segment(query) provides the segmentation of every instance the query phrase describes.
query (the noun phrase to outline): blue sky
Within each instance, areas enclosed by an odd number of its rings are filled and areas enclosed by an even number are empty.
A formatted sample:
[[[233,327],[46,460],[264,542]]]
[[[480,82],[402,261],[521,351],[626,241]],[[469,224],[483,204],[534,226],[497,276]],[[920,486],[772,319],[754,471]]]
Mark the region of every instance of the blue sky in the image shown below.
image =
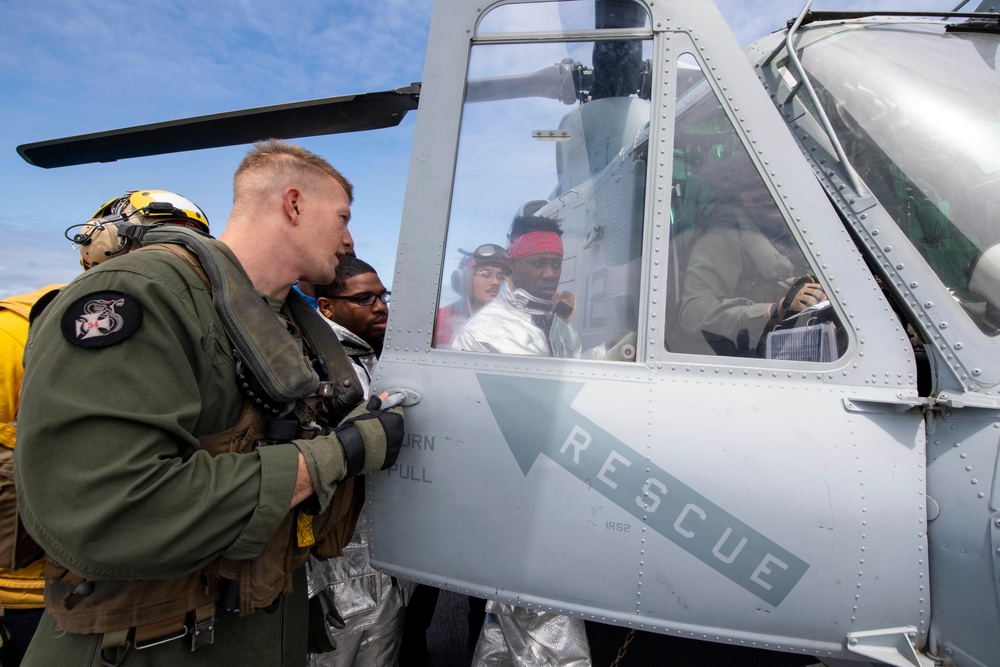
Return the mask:
[[[106,0],[0,0],[0,297],[29,291],[49,283],[70,281],[79,271],[78,254],[62,234],[67,227],[86,221],[101,204],[124,191],[137,188],[169,189],[184,195],[206,210],[214,233],[221,233],[231,205],[231,176],[247,147],[240,146],[48,170],[27,165],[15,152],[18,144],[179,118],[360,92],[386,90],[421,80],[432,0],[289,0],[280,4],[241,0],[147,0],[142,3]],[[386,130],[295,140],[327,158],[355,184],[352,230],[360,257],[374,265],[387,285],[391,282],[415,117],[411,112],[399,127]],[[720,0],[719,5],[742,45],[779,27],[799,12],[805,0]],[[956,0],[871,0],[866,9],[952,9]],[[831,9],[863,6],[857,2],[816,1],[813,8]]]

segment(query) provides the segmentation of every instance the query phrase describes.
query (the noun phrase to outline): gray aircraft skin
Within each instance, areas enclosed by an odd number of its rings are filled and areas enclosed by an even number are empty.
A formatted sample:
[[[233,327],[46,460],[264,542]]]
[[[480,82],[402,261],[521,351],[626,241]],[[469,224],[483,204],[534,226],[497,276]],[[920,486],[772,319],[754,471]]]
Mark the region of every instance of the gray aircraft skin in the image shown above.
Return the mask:
[[[825,661],[880,661],[897,665],[999,665],[1000,485],[996,462],[1000,420],[997,320],[982,316],[999,293],[992,253],[998,235],[997,78],[991,69],[970,112],[965,80],[951,98],[938,80],[922,82],[955,120],[989,113],[992,126],[967,150],[933,126],[895,127],[904,138],[948,162],[920,176],[955,181],[953,190],[925,186],[891,209],[866,178],[878,170],[838,159],[777,33],[750,48],[751,65],[710,2],[637,2],[648,16],[636,25],[598,29],[520,21],[510,5],[439,0],[435,6],[417,122],[394,285],[394,304],[377,381],[382,388],[407,387],[422,397],[407,413],[408,445],[393,470],[369,480],[373,563],[400,575],[467,593],[672,635],[814,655]],[[831,303],[837,348],[832,357],[803,361],[724,355],[680,332],[685,232],[698,225],[694,177],[708,163],[697,143],[699,106],[709,108],[730,155],[745,152]],[[562,220],[566,253],[560,289],[574,291],[583,348],[623,331],[637,331],[634,361],[606,361],[472,353],[434,344],[434,308],[447,303],[447,276],[458,261],[455,248],[502,241],[513,213],[522,208]],[[558,150],[575,141],[612,146],[595,169],[595,149],[578,175],[559,152],[537,194],[517,200],[516,167],[501,166],[520,145],[479,119],[480,50],[492,64],[509,54],[527,71],[549,64],[528,59],[537,44],[636,40],[654,66],[649,104],[640,95],[578,105],[559,126],[520,127],[521,132],[572,129]],[[829,94],[854,93],[872,116],[859,124],[892,128],[907,94],[868,86],[885,84],[873,45],[899,34],[927,42],[965,40],[973,57],[995,65],[997,34],[945,32],[942,20],[878,18],[815,23],[800,28],[792,43],[868,59],[868,77],[837,72],[849,64],[820,54]],[[612,118],[638,113],[614,142],[608,118],[586,127],[590,104]],[[943,236],[930,242],[895,218],[905,208],[913,226],[937,222]],[[991,283],[971,290],[962,265],[979,259]],[[496,105],[509,125],[519,118],[513,107]],[[494,208],[469,202],[471,189]],[[906,164],[892,172],[901,190]],[[946,74],[955,63],[920,70]],[[485,144],[482,158],[469,142]]]
[[[394,123],[419,104],[384,351],[376,372],[377,389],[407,389],[406,444],[395,467],[367,478],[372,563],[393,574],[456,591],[666,635],[814,656],[828,664],[1000,666],[1000,88],[997,77],[998,14],[908,17],[804,12],[792,26],[741,50],[713,2],[682,0],[435,0],[423,83],[394,91],[309,105],[391,104]],[[455,350],[441,329],[437,310],[460,297],[449,279],[463,255],[484,243],[504,244],[515,213],[558,219],[565,251],[558,289],[576,296],[571,319],[584,352],[577,358]],[[251,141],[254,119],[287,108],[247,111],[241,133],[182,145],[168,133],[184,121],[19,147],[26,160],[47,166]],[[802,281],[818,284],[826,299],[796,318],[779,308]],[[265,132],[285,137],[364,129],[333,122],[326,130]],[[70,151],[82,154],[45,165],[41,150]],[[232,121],[221,116],[190,120],[190,125]],[[998,12],[996,2],[984,1],[979,12]]]

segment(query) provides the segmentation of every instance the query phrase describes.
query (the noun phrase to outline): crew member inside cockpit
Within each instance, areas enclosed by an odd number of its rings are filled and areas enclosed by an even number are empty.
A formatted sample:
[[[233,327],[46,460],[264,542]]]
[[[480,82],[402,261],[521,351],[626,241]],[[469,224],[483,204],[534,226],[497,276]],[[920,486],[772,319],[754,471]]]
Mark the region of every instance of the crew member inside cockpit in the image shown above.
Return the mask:
[[[702,173],[701,187],[712,194],[710,200],[703,209],[705,217],[691,251],[684,276],[680,310],[680,324],[689,335],[704,338],[717,355],[764,358],[766,334],[781,325],[789,316],[825,301],[827,297],[815,278],[773,199],[746,153],[741,153],[712,163]]]

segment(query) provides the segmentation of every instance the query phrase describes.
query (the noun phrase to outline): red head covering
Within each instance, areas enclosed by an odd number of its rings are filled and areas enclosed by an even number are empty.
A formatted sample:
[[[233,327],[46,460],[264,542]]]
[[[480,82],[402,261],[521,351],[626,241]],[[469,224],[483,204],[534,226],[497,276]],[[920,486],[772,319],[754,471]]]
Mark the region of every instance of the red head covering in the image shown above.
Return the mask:
[[[514,239],[511,243],[508,251],[511,258],[517,258],[544,253],[555,253],[561,256],[564,252],[563,246],[560,236],[554,232],[546,231],[534,231],[522,235]]]

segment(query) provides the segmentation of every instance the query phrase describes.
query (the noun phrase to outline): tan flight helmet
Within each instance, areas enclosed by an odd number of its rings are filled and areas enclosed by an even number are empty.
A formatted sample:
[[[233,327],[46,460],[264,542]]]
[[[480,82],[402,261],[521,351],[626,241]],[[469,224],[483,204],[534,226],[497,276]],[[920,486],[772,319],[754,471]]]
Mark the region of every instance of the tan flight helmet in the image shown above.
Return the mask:
[[[139,246],[137,239],[139,235],[133,231],[137,228],[167,223],[187,226],[206,234],[210,232],[207,216],[199,207],[183,196],[164,190],[132,190],[107,202],[93,215],[92,219],[80,226],[80,231],[71,237],[67,229],[67,237],[79,247],[82,265],[85,270],[109,259],[126,253]]]

